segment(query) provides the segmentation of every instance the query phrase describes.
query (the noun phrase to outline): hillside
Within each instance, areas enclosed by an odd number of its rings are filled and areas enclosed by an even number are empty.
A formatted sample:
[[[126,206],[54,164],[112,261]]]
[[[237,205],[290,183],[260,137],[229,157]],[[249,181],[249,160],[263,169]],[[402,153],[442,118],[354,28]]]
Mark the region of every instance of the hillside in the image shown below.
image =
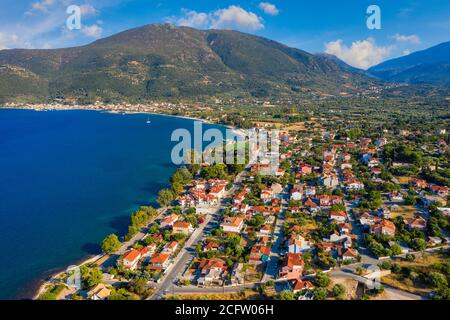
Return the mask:
[[[234,31],[216,30],[201,30],[165,25],[148,25],[126,31],[81,47],[45,50],[33,50],[17,49],[0,51],[0,100],[61,98],[89,102],[99,99],[106,101],[138,101],[142,99],[192,97],[222,95],[263,97],[293,95],[332,95],[356,93],[374,84],[374,80],[339,63],[336,59],[321,55],[315,55],[263,38]]]
[[[409,55],[387,61],[373,67],[368,70],[371,74],[388,81],[421,84],[450,85],[450,42],[446,42],[422,51],[415,52]]]

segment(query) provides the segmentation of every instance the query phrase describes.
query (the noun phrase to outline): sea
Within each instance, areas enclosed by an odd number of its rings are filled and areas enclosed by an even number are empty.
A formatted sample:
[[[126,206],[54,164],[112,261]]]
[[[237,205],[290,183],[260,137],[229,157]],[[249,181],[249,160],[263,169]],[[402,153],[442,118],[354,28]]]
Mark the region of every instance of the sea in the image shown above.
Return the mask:
[[[41,111],[0,108],[0,299],[28,299],[33,297],[37,288],[46,277],[90,256],[100,253],[100,243],[105,236],[111,233],[122,235],[126,232],[130,215],[141,205],[154,205],[158,190],[168,186],[170,176],[178,167],[171,162],[171,152],[176,143],[171,141],[171,135],[174,130],[184,128],[193,133],[194,120],[170,116],[141,114],[116,114],[103,112],[78,110],[62,111]],[[224,132],[225,128],[218,125],[203,124],[204,129],[217,128]]]

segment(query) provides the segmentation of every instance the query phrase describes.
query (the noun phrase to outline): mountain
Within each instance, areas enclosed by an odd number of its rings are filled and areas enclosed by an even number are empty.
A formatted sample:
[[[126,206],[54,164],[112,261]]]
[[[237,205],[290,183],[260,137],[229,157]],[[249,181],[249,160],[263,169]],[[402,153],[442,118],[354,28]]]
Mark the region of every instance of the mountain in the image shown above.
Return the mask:
[[[189,98],[218,95],[265,97],[293,95],[322,95],[353,94],[375,84],[374,80],[339,63],[333,58],[312,54],[263,38],[239,32],[226,30],[201,30],[164,24],[160,25],[148,25],[126,31],[94,42],[85,46],[61,49],[37,50],[16,49],[0,51],[0,100],[48,99],[61,98],[89,102],[99,99],[106,101],[136,101],[159,98]]]
[[[406,56],[386,61],[369,69],[370,73],[380,78],[388,81],[421,84],[445,85],[450,86],[450,41],[427,49],[422,51],[415,52]]]

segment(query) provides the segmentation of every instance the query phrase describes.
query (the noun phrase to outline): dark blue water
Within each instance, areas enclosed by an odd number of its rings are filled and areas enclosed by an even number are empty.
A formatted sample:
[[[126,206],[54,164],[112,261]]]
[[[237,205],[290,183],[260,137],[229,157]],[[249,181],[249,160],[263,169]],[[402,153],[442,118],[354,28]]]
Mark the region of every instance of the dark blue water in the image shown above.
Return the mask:
[[[30,297],[39,280],[53,272],[85,257],[99,252],[99,242],[110,232],[125,233],[130,214],[139,206],[153,204],[158,191],[167,185],[169,177],[175,169],[170,159],[170,152],[175,143],[170,141],[171,132],[178,127],[193,129],[193,120],[155,115],[123,115],[86,111],[61,111],[39,112],[24,110],[0,110],[0,299],[9,299]],[[151,124],[146,124],[147,117],[151,119]]]

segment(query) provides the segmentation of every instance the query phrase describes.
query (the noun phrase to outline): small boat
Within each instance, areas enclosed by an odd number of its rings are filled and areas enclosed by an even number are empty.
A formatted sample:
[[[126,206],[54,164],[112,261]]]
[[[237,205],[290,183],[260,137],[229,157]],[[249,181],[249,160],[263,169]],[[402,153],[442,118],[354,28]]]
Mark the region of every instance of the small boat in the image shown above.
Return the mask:
[[[146,122],[148,124],[152,123],[151,122],[149,118],[148,118]]]

